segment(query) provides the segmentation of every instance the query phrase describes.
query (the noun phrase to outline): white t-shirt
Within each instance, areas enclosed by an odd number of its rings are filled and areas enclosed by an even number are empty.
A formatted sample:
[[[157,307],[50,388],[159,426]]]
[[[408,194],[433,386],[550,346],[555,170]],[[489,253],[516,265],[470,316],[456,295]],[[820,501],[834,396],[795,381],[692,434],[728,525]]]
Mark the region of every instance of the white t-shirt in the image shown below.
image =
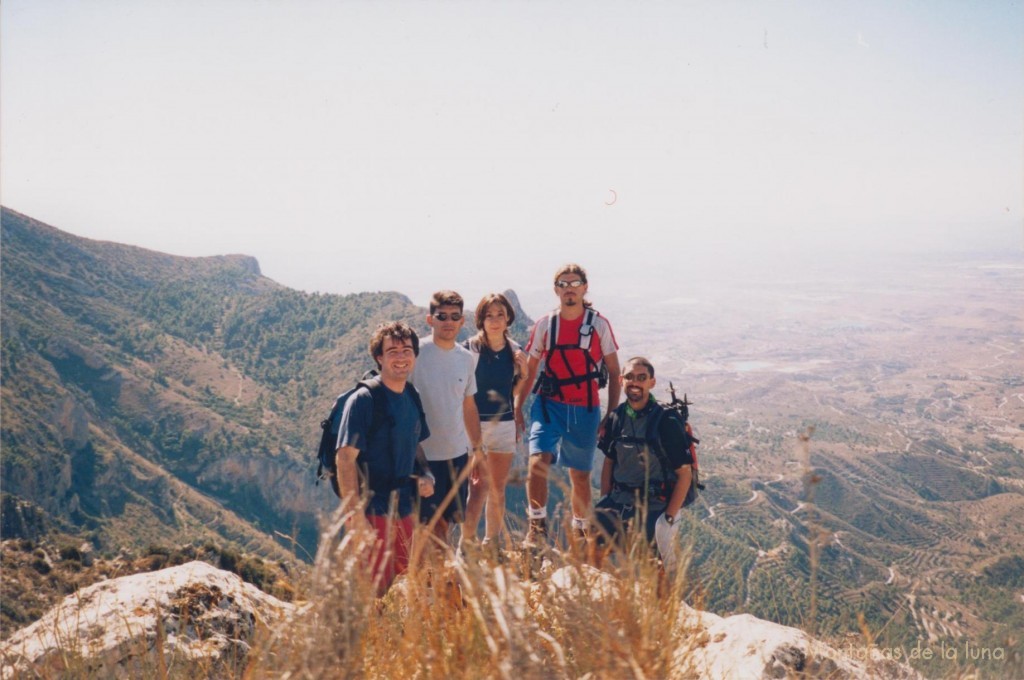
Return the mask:
[[[425,339],[420,346],[420,352],[410,381],[420,393],[430,434],[422,443],[427,460],[440,461],[453,459],[469,452],[470,444],[464,421],[463,406],[465,398],[474,395],[477,390],[475,375],[475,356],[457,343],[452,349],[446,350],[435,345],[431,339]]]

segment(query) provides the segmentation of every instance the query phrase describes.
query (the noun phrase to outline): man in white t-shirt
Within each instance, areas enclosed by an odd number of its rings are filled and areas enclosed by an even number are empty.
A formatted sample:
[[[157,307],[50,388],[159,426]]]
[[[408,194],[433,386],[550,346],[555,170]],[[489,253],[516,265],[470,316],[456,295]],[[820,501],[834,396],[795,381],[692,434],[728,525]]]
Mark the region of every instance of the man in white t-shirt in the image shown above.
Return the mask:
[[[434,534],[446,542],[450,524],[462,522],[471,478],[477,475],[483,456],[479,415],[473,395],[477,392],[475,376],[475,356],[457,343],[457,336],[464,322],[464,300],[457,292],[442,289],[432,295],[427,322],[432,330],[431,338],[423,341],[411,380],[421,396],[430,436],[421,443],[429,466],[436,481],[433,495],[419,499],[421,522],[428,523],[436,519]]]

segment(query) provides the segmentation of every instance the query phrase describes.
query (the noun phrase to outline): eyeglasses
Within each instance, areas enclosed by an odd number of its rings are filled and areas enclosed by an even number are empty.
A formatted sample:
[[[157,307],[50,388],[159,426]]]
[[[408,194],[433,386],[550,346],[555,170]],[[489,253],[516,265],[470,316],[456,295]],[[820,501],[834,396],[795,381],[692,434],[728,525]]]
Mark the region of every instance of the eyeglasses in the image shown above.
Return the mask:
[[[453,321],[458,321],[462,319],[464,315],[458,312],[447,313],[443,312],[437,312],[432,315],[435,319],[443,322],[449,320],[449,317]]]
[[[634,373],[628,373],[623,376],[624,380],[630,382],[646,382],[649,377],[646,373],[632,374]]]
[[[559,288],[565,289],[568,288],[577,288],[585,285],[585,282],[581,280],[573,280],[571,281],[559,280],[554,284]]]

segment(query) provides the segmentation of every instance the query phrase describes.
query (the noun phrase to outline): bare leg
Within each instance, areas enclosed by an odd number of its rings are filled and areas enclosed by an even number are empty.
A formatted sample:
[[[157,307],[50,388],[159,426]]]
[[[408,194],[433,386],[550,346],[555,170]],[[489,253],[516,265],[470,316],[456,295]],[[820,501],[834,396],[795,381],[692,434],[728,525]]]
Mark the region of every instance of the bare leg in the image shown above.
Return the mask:
[[[539,509],[546,508],[548,497],[548,473],[550,465],[554,457],[552,453],[540,453],[531,455],[529,461],[529,473],[527,487],[528,500],[530,509]]]
[[[592,512],[592,493],[590,480],[591,474],[587,472],[570,468],[569,473],[572,491],[572,509],[574,517],[585,518],[589,517]]]
[[[476,473],[477,481],[473,482],[470,478],[468,496],[465,512],[465,517],[462,527],[462,540],[468,539],[475,540],[478,535],[479,521],[488,497],[490,482],[489,463],[485,463]],[[489,461],[492,454],[488,454]]]
[[[485,522],[485,537],[492,541],[498,539],[503,528],[505,504],[505,492],[508,476],[513,460],[513,454],[509,452],[490,452],[488,456],[489,484],[489,492],[487,500]]]
[[[449,522],[443,518],[439,518],[436,524],[434,525],[433,534],[436,538],[440,540],[443,545],[448,545]]]

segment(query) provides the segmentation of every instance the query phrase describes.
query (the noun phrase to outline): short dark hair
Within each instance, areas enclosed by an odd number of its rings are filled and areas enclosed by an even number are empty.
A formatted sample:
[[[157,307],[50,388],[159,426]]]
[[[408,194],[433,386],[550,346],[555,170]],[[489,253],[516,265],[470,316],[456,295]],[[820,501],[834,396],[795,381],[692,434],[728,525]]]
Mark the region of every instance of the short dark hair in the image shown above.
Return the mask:
[[[464,309],[464,300],[460,294],[452,290],[442,290],[434,293],[431,298],[429,308],[430,315],[433,315],[438,308],[444,306],[457,306],[461,313]]]
[[[419,338],[415,331],[407,324],[401,321],[379,323],[372,336],[369,345],[370,354],[380,368],[381,363],[380,358],[383,354],[384,339],[390,337],[397,343],[404,344],[405,340],[410,340],[414,351],[414,355],[418,357],[419,349]]]
[[[651,378],[654,378],[655,374],[655,370],[652,363],[644,357],[640,356],[636,356],[627,360],[625,364],[627,367],[633,364],[639,364],[644,366],[649,372]]]
[[[559,268],[556,272],[554,278],[554,282],[556,285],[560,277],[566,274],[574,274],[578,275],[583,283],[587,285],[587,275],[585,269],[580,265],[573,263],[568,263]]]

